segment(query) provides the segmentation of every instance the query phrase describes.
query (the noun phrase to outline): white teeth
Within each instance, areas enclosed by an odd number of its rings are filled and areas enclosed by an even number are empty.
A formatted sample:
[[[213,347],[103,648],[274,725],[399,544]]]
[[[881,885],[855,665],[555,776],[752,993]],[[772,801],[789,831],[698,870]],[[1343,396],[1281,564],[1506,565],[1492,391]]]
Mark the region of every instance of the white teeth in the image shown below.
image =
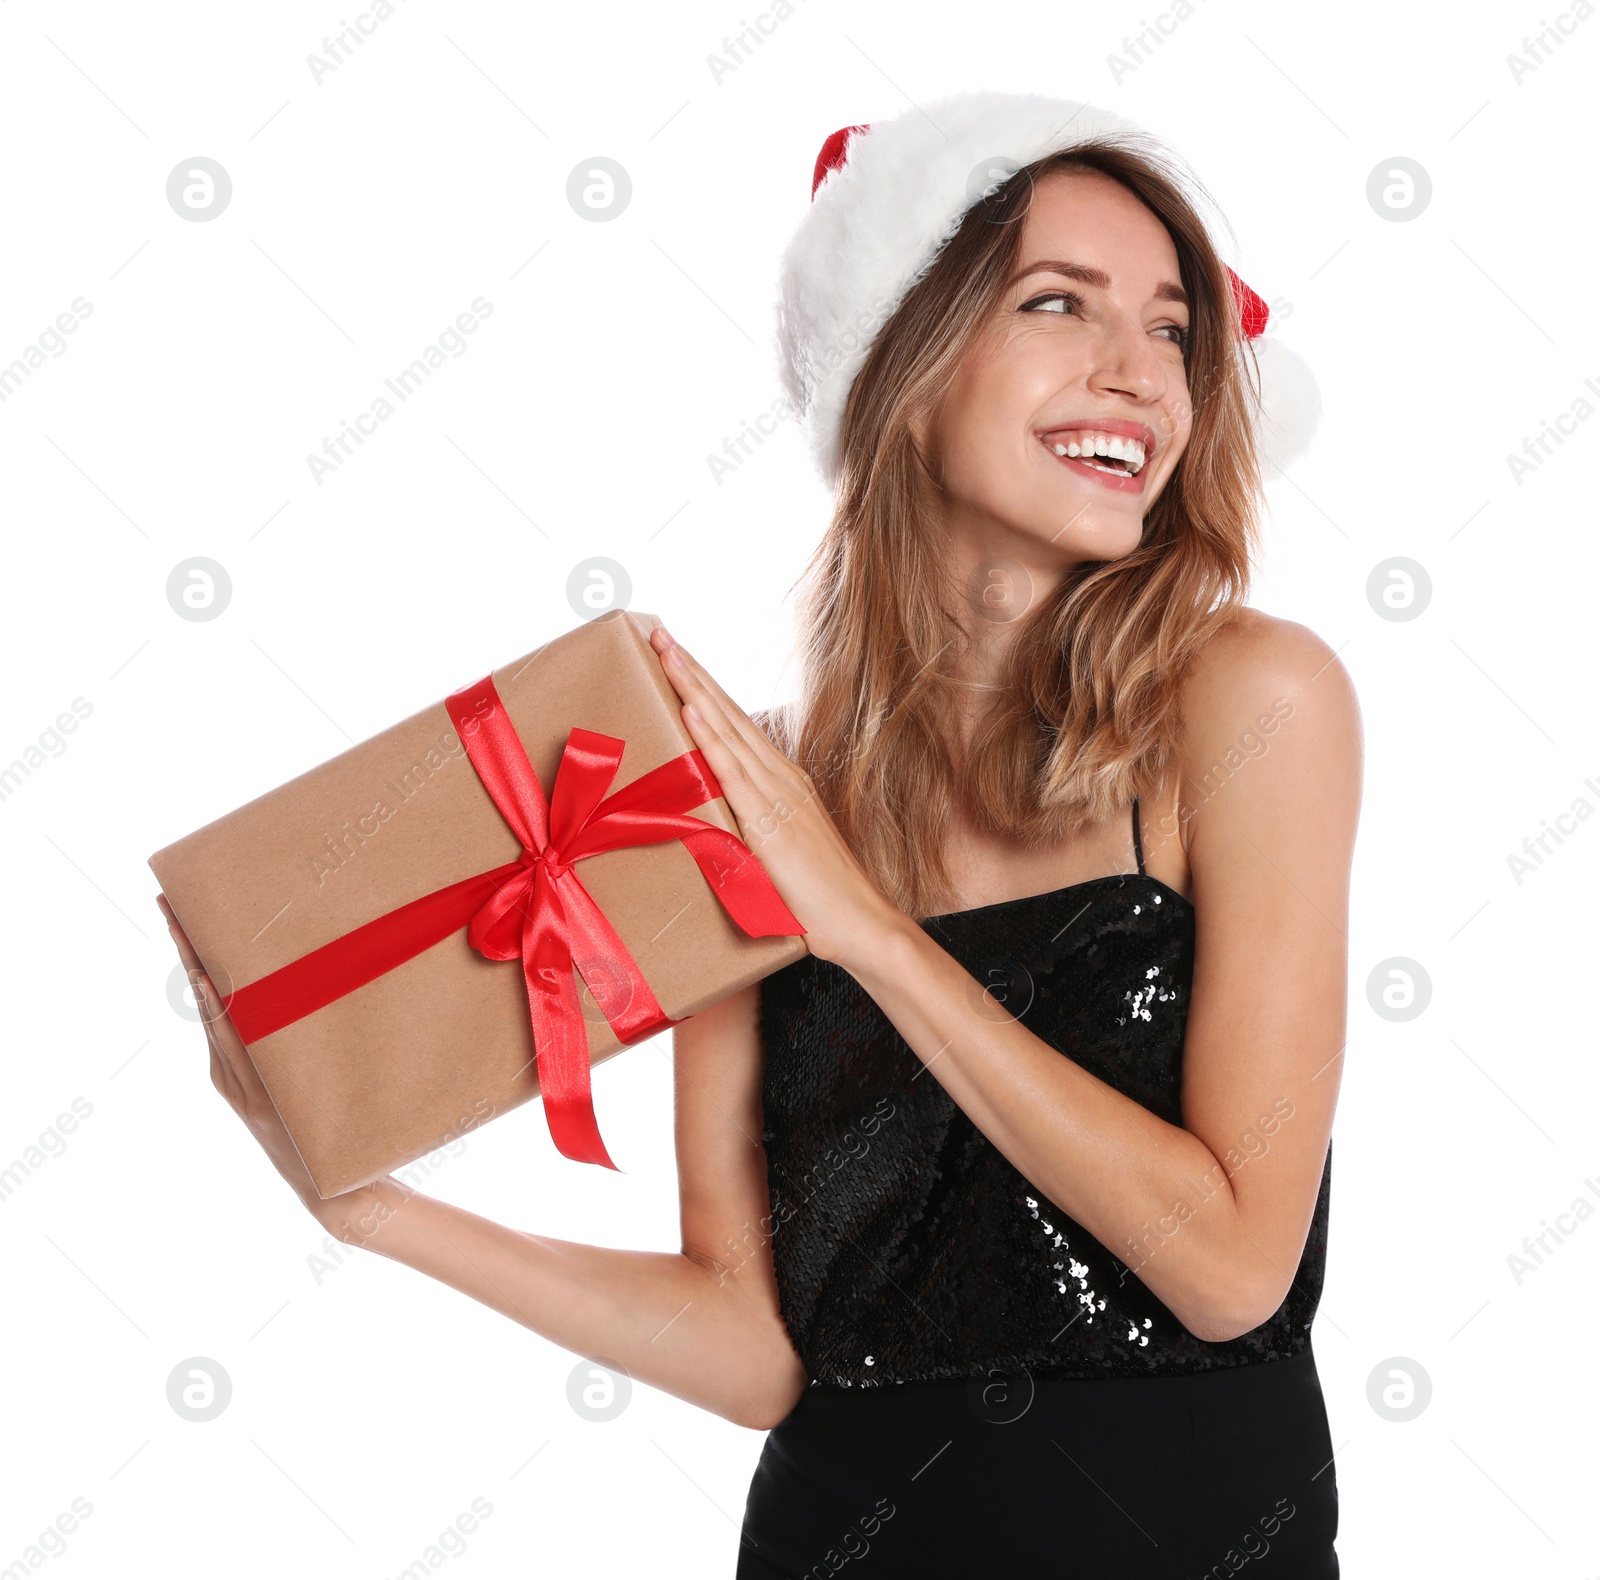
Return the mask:
[[[1051,447],[1057,456],[1073,458],[1104,457],[1123,460],[1127,463],[1126,473],[1116,468],[1100,468],[1122,475],[1137,475],[1146,462],[1146,453],[1143,445],[1138,440],[1104,433],[1085,433],[1081,438],[1064,442],[1053,440]]]

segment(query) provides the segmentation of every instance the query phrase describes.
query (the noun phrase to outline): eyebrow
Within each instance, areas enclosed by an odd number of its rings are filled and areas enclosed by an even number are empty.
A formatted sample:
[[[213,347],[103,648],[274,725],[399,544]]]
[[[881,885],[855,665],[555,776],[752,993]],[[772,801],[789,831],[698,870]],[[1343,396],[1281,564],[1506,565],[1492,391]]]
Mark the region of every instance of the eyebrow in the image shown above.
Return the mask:
[[[1031,274],[1045,272],[1057,274],[1095,288],[1105,290],[1111,287],[1111,276],[1102,270],[1065,260],[1041,260],[1026,266],[1007,282],[1008,288]],[[1175,302],[1187,308],[1191,305],[1181,285],[1171,281],[1161,281],[1152,293],[1155,299]]]

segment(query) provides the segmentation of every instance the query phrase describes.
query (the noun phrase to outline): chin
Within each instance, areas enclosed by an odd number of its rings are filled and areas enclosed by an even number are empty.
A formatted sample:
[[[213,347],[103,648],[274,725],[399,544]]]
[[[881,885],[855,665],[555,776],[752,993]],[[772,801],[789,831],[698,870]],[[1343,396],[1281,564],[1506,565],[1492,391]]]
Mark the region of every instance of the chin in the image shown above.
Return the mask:
[[[1029,524],[1026,535],[1074,564],[1086,560],[1111,561],[1127,556],[1137,548],[1143,537],[1144,517],[1142,512],[1107,510],[1100,501],[1081,501],[1056,514],[1036,516]],[[1071,523],[1063,531],[1061,524],[1063,519]]]

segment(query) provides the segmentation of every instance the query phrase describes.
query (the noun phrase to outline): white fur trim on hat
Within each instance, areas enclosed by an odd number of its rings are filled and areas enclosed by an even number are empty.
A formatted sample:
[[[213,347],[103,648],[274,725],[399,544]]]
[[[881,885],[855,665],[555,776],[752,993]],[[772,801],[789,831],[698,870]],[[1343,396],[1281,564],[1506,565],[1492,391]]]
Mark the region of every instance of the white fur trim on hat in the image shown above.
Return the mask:
[[[1286,471],[1291,463],[1306,452],[1319,425],[1322,410],[1319,390],[1309,366],[1298,354],[1274,338],[1262,334],[1249,342],[1256,354],[1260,383],[1260,419],[1257,424],[1258,448],[1263,459],[1280,473]]]
[[[830,489],[838,482],[840,428],[847,397],[878,331],[932,264],[987,184],[1016,168],[1095,139],[1112,141],[1173,168],[1178,162],[1169,148],[1121,115],[1088,104],[1035,95],[983,91],[962,94],[906,111],[851,134],[843,164],[825,175],[782,258],[777,309],[777,340],[782,386],[800,418],[812,456]],[[1293,353],[1258,336],[1264,414],[1272,426],[1261,428],[1263,451],[1281,468],[1308,446],[1320,406],[1309,370]],[[1268,403],[1269,383],[1275,395],[1293,387],[1292,410],[1281,414]],[[1284,359],[1298,365],[1285,379]]]

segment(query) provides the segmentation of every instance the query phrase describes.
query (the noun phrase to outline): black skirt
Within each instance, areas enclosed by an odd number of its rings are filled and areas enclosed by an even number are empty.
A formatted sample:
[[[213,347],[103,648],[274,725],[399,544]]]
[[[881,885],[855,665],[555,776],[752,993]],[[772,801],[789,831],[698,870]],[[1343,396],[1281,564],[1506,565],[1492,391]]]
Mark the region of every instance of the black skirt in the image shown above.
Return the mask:
[[[1310,1580],[1336,1578],[1337,1487],[1328,1420],[1313,1356],[1309,1349],[1295,1358],[1170,1377],[1080,1380],[989,1378],[849,1388],[814,1385],[767,1438],[747,1497],[736,1580],[863,1574],[863,1579],[992,1573],[1186,1580],[1232,1575],[1256,1559],[1272,1557],[1264,1572]]]

